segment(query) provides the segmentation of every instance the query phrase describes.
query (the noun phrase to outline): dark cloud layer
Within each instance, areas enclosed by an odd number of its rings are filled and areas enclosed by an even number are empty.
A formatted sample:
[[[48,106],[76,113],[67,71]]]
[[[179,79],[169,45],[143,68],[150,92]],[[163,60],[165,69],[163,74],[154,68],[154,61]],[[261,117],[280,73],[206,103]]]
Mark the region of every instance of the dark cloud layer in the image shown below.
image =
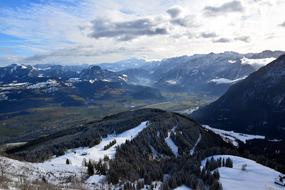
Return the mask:
[[[184,27],[198,27],[198,24],[195,23],[195,19],[194,16],[188,15],[189,16],[184,16],[186,17],[172,19],[171,22],[174,25],[176,25]]]
[[[213,43],[227,43],[232,41],[228,38],[220,38],[212,40]]]
[[[284,27],[285,27],[285,20],[284,22],[279,25],[279,26]]]
[[[240,36],[235,38],[234,39],[234,40],[239,41],[246,42],[244,43],[249,43],[251,41],[250,36]]]
[[[142,18],[144,19],[139,19],[130,21],[122,22],[113,22],[109,20],[101,19],[97,19],[93,21],[92,22],[92,32],[89,36],[97,39],[102,38],[115,38],[119,40],[125,41],[137,38],[141,36],[148,36],[161,35],[168,34],[167,28],[165,27],[159,26],[161,23],[155,21],[147,18]]]
[[[244,9],[240,1],[237,1],[236,0],[226,3],[223,4],[219,6],[206,6],[204,9],[206,15],[209,16],[213,16],[222,15],[226,13],[235,12],[242,12]]]
[[[218,35],[216,33],[212,32],[202,32],[200,35],[200,37],[205,38],[211,38],[218,37]]]
[[[181,14],[182,10],[181,9],[177,7],[175,7],[168,9],[167,12],[172,18],[176,18],[177,17]]]

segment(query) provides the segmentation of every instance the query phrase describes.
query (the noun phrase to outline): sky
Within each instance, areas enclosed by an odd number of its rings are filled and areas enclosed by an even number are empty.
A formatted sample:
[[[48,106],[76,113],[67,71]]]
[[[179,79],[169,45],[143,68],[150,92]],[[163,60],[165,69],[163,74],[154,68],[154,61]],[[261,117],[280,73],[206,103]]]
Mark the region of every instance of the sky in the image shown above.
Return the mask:
[[[154,60],[184,55],[190,55],[200,53],[235,51],[243,53],[250,52],[257,52],[265,50],[285,50],[285,0],[279,0],[144,0],[59,0],[0,0],[0,65],[15,63],[36,64],[46,63],[61,64],[93,64],[105,62],[114,62],[120,60],[132,58],[140,58],[148,60]]]

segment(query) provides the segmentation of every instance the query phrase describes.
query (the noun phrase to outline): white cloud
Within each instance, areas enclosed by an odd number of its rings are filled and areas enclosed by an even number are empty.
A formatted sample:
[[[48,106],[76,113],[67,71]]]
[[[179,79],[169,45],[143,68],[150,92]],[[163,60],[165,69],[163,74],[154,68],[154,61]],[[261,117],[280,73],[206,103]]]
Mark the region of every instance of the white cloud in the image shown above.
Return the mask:
[[[134,1],[128,0],[124,1],[108,0],[97,1],[89,0],[75,1],[71,0],[71,4],[48,3],[40,4],[34,4],[21,8],[0,9],[0,29],[2,33],[20,38],[24,41],[11,47],[17,50],[25,50],[35,55],[26,60],[41,63],[45,62],[62,63],[92,63],[110,61],[132,57],[138,57],[148,59],[158,59],[186,54],[218,52],[229,50],[244,52],[255,52],[267,49],[285,49],[285,45],[279,41],[285,41],[284,27],[280,27],[284,21],[283,17],[285,5],[282,1],[252,0],[231,1],[227,0],[216,1],[206,0],[160,0],[156,1],[150,0]],[[1,60],[5,62],[10,57],[20,59],[18,55],[10,52],[0,56]],[[216,16],[227,13],[227,16]],[[0,48],[5,46],[0,44]]]

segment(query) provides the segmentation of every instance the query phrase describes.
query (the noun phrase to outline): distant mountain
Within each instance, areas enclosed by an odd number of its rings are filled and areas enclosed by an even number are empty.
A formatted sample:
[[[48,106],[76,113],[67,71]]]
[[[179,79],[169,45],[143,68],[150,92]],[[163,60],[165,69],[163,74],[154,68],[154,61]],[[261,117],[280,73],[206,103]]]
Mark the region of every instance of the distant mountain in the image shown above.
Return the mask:
[[[55,65],[36,68],[37,67],[26,65],[11,65],[9,66],[0,68],[0,113],[12,112],[30,108],[50,106],[55,104],[62,106],[81,106],[94,104],[98,100],[124,101],[131,100],[150,100],[161,101],[163,98],[159,90],[149,87],[138,85],[127,84],[128,77],[125,75],[102,69],[98,66],[91,66],[80,71],[75,70],[65,66]]]
[[[38,70],[34,67],[29,65],[29,66],[14,64],[4,67],[0,67],[0,83],[10,83],[14,81],[19,82],[30,82],[36,80],[40,74]]]
[[[85,69],[83,69],[80,73],[79,78],[82,80],[88,80],[97,81],[99,80],[107,82],[126,82],[127,80],[127,76],[118,74],[114,72],[104,69],[103,69],[99,66],[90,66],[89,68]]]
[[[259,53],[254,53],[242,54],[235,52],[227,52],[215,54],[216,53],[204,54],[199,54],[191,56],[183,56],[166,59],[159,61],[145,64],[142,66],[137,65],[135,68],[128,68],[119,72],[128,76],[128,82],[134,84],[141,84],[151,86],[163,90],[175,92],[186,92],[194,94],[203,94],[218,96],[222,95],[231,85],[245,78],[250,74],[266,64],[272,61],[278,57],[284,52],[280,51],[271,51],[267,50]]]
[[[79,73],[85,68],[88,66],[73,66],[51,65],[34,65],[36,66],[29,65],[13,64],[5,67],[0,67],[0,84],[10,83],[15,82],[13,83],[28,82],[34,83],[37,82],[42,82],[51,79],[67,80],[70,78],[74,78],[79,77]]]
[[[285,133],[285,64],[285,55],[282,55],[276,60],[254,72],[245,79],[232,86],[223,96],[213,103],[193,113],[193,117],[202,123],[211,125],[213,127],[221,128],[229,130],[244,131],[249,133],[264,134],[271,137],[280,138],[284,139]]]
[[[133,59],[129,59],[116,62],[112,63],[102,63],[98,65],[101,67],[101,68],[116,72],[128,69],[132,69],[144,67],[153,67],[158,62],[149,62],[142,59],[131,58]]]
[[[222,94],[227,90],[229,86],[244,78],[256,70],[260,67],[259,63],[267,62],[268,63],[278,57],[282,52],[265,51],[265,52],[257,54],[241,54],[234,52],[228,52],[216,54],[212,53],[204,55],[185,56],[163,60],[155,70],[152,75],[152,77],[156,82],[154,86],[160,88],[171,90],[175,90],[186,91],[192,93],[218,95],[218,96]]]

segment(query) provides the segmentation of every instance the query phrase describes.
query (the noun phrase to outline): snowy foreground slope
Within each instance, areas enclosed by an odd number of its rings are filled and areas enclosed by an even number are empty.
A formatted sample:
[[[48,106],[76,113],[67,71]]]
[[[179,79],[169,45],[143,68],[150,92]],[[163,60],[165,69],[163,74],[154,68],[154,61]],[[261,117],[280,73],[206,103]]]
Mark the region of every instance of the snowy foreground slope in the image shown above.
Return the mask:
[[[241,157],[229,155],[216,155],[212,157],[216,159],[221,158],[231,158],[233,162],[233,168],[229,168],[225,167],[218,168],[220,175],[220,181],[222,184],[224,190],[280,190],[284,190],[285,188],[274,184],[274,180],[280,173],[272,169],[257,163],[255,161],[251,160]],[[241,169],[243,164],[247,165],[245,170]],[[206,165],[205,164],[207,159],[202,161],[202,166]],[[207,158],[210,159],[211,157]]]
[[[116,147],[126,142],[126,140],[131,140],[137,136],[140,132],[148,126],[148,121],[145,121],[136,127],[117,135],[114,134],[102,139],[99,145],[89,148],[85,147],[68,150],[63,156],[55,157],[45,162],[41,163],[35,163],[23,162],[8,158],[4,157],[0,157],[0,164],[4,166],[5,170],[5,174],[8,178],[18,182],[20,176],[30,181],[40,180],[44,177],[48,182],[56,185],[65,184],[70,176],[74,177],[81,178],[87,174],[87,168],[81,164],[84,158],[88,161],[90,159],[97,161],[104,158],[104,156],[108,156],[109,158],[113,158],[116,152]],[[97,175],[89,177],[85,182],[87,185],[99,183],[97,182],[104,180],[104,176],[98,176]],[[104,146],[115,140],[116,140],[116,144],[104,151]],[[66,159],[70,159],[71,164],[67,165],[66,163]]]

